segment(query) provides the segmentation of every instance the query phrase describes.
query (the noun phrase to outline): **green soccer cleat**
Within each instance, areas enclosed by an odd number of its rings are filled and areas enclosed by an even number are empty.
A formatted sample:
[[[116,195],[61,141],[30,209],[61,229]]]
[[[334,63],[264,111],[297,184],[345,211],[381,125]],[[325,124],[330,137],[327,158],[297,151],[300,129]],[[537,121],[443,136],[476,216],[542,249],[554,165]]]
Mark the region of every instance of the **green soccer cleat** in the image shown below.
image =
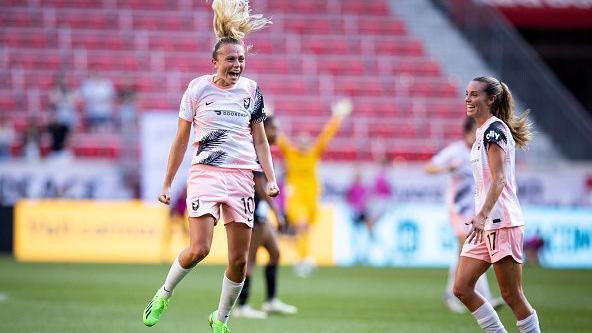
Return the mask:
[[[210,314],[209,319],[208,318],[209,325],[214,333],[231,333],[230,329],[228,328],[227,324],[221,321],[217,320],[217,310]]]
[[[157,293],[149,303],[143,313],[143,323],[149,327],[153,326],[158,323],[162,314],[168,307],[169,300],[159,293]]]

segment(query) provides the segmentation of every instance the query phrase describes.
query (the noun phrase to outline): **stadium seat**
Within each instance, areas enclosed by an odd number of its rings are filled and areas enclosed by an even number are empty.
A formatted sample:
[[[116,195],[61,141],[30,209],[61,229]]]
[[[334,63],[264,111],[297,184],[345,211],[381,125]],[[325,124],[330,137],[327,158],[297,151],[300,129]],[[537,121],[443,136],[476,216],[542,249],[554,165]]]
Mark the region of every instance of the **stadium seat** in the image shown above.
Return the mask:
[[[343,13],[349,14],[364,15],[389,15],[390,9],[386,1],[379,0],[369,1],[347,0],[340,1],[342,8]]]
[[[287,17],[282,24],[286,32],[302,34],[342,34],[345,30],[345,25],[343,20],[339,18],[296,17],[293,18]]]
[[[321,12],[327,12],[328,8],[328,1],[308,0],[301,0],[297,1],[285,0],[275,0],[273,1],[268,1],[268,11],[273,12],[297,13],[300,14],[315,14]]]
[[[195,28],[193,22],[193,16],[189,15],[165,15],[158,13],[160,14],[135,14],[133,17],[133,29],[144,30],[165,31],[169,30],[176,31],[184,31],[193,32]]]
[[[41,31],[41,32],[30,33],[25,31],[24,32],[10,31],[0,31],[0,44],[13,48],[55,48],[57,44],[55,37],[50,34],[47,34]]]
[[[358,28],[358,32],[362,34],[394,36],[392,35],[405,35],[406,31],[403,23],[395,19],[389,18],[362,17],[357,21]]]
[[[64,27],[68,27],[74,29],[112,29],[117,28],[118,25],[117,16],[107,12],[99,11],[91,11],[85,14],[81,13],[82,12],[60,10],[56,15],[57,27],[63,28]]]
[[[423,50],[422,46],[420,42],[416,40],[406,38],[404,39],[401,38],[393,39],[380,38],[375,40],[374,45],[375,50],[379,54],[390,55],[399,56],[397,55],[415,56],[419,56],[423,55]]]
[[[77,49],[102,50],[122,50],[124,49],[129,50],[134,48],[133,39],[128,36],[110,33],[100,33],[94,32],[89,34],[85,33],[84,34],[72,33],[71,38],[72,48]]]
[[[14,7],[8,8],[2,8],[2,11],[0,11],[0,27],[7,28],[5,27],[14,28],[37,28],[42,27],[43,23],[42,15],[41,11],[37,10],[27,10],[22,8],[18,8],[16,4]],[[23,1],[15,1],[21,4],[26,3]]]
[[[152,10],[156,11],[173,10],[178,10],[177,1],[173,0],[117,0],[117,7],[121,9],[130,9],[135,11]]]
[[[342,96],[353,98],[356,122],[347,122],[327,150],[326,157],[340,160],[371,159],[371,152],[358,147],[368,145],[367,139],[378,140],[388,146],[388,156],[411,160],[424,158],[435,150],[431,142],[458,135],[459,128],[444,125],[460,121],[464,112],[457,87],[445,77],[438,62],[426,56],[422,42],[408,33],[403,20],[391,15],[391,6],[387,0],[364,1],[269,0],[253,5],[254,12],[266,13],[275,23],[263,32],[250,35],[244,43],[253,46],[248,55],[245,76],[258,80],[267,104],[273,106],[279,119],[290,119],[281,125],[292,133],[303,129],[318,133],[325,119],[329,118],[331,101]],[[0,107],[16,117],[21,113],[30,114],[49,107],[48,92],[54,84],[56,73],[64,71],[69,86],[75,90],[91,69],[100,70],[119,87],[131,79],[138,88],[138,109],[171,112],[177,111],[182,93],[193,78],[213,71],[211,52],[215,38],[211,30],[211,2],[201,1],[159,0],[67,0],[27,1],[7,0],[0,3],[0,42],[2,49],[0,60],[5,62],[8,70],[1,72]],[[98,142],[85,134],[82,127],[82,141],[75,146],[77,156],[103,158],[117,158],[121,149],[119,141]],[[433,126],[418,128],[414,120],[425,118],[428,113]],[[391,147],[393,140],[415,143],[414,149],[407,147]],[[426,146],[416,146],[417,141],[427,141]],[[23,86],[30,87],[33,91],[21,91]],[[383,119],[397,120],[390,123]]]
[[[344,78],[343,80],[339,80],[335,82],[335,91],[337,95],[348,96],[379,96],[384,95],[385,91],[381,82],[377,79],[366,79],[362,80],[358,78],[354,79],[350,78]]]
[[[309,36],[303,36],[301,44],[301,48],[304,53],[310,53],[318,55],[344,54],[358,54],[362,53],[361,44],[358,40],[352,40],[347,36],[336,35],[332,36],[314,35]]]

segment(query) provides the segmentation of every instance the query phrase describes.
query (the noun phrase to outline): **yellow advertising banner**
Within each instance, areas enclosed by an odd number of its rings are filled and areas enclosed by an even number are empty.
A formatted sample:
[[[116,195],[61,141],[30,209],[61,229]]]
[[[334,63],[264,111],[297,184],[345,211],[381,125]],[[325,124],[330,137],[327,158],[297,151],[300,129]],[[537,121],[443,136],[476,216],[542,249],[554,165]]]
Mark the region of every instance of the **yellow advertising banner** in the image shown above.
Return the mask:
[[[15,207],[14,250],[16,258],[23,261],[105,262],[133,262],[146,263],[159,261],[160,248],[158,242],[168,216],[167,208],[145,204],[139,201],[114,202],[92,201],[69,201],[43,200],[41,201],[19,201]]]
[[[119,202],[64,200],[52,200],[30,201],[24,200],[15,205],[14,252],[17,260],[24,261],[97,262],[155,263],[164,262],[168,263],[178,254],[180,250],[188,245],[187,220],[169,218],[168,208],[158,204],[150,205],[140,201],[123,201]],[[322,207],[319,221],[311,228],[311,253],[318,265],[333,265],[333,207]],[[227,246],[225,229],[221,220],[215,230],[210,255],[205,259],[204,264],[225,264],[227,260]],[[280,241],[282,264],[291,264],[296,260],[295,243],[293,237],[281,236]],[[265,251],[260,248],[259,259],[265,260]]]

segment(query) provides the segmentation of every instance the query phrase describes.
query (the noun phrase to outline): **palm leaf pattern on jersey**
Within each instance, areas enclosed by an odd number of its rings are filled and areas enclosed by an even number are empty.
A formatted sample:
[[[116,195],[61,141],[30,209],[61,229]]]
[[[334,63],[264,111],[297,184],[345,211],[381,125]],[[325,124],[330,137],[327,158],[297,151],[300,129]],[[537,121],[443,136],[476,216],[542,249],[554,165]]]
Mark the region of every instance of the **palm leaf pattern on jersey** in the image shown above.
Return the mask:
[[[228,153],[219,150],[213,152],[207,157],[197,163],[202,164],[214,166],[218,166],[222,164],[227,154]]]
[[[227,130],[216,130],[209,133],[202,138],[198,143],[198,148],[196,152],[196,156],[205,151],[210,151],[214,149],[219,147],[224,142],[227,137]]]

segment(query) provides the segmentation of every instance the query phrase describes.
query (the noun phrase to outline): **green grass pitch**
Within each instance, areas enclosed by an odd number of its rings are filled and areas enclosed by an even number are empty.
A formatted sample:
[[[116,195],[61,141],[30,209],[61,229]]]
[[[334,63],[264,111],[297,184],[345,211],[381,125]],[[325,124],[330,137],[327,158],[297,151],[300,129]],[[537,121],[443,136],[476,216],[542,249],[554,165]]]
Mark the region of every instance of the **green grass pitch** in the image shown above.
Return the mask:
[[[143,327],[140,314],[168,271],[168,265],[128,265],[48,264],[16,263],[12,258],[2,257],[0,261],[0,332],[21,333],[52,333],[209,332],[207,316],[217,306],[223,270],[221,266],[199,266],[178,286],[169,308],[158,325],[151,328]],[[440,303],[446,276],[445,269],[348,268],[320,268],[311,278],[301,279],[294,276],[290,267],[284,267],[281,271],[279,290],[281,298],[287,302],[298,306],[300,312],[294,316],[274,316],[266,320],[232,319],[229,325],[234,333],[319,332],[327,333],[400,332],[418,333],[423,332],[481,332],[468,314],[460,315],[451,314]],[[549,270],[526,268],[525,273],[525,292],[539,313],[543,332],[590,332],[592,328],[592,271],[576,270]],[[263,278],[261,270],[255,270],[253,282],[252,305],[260,306],[263,299]],[[518,332],[512,315],[506,306],[499,314],[509,332]],[[491,274],[489,283],[495,283]]]

